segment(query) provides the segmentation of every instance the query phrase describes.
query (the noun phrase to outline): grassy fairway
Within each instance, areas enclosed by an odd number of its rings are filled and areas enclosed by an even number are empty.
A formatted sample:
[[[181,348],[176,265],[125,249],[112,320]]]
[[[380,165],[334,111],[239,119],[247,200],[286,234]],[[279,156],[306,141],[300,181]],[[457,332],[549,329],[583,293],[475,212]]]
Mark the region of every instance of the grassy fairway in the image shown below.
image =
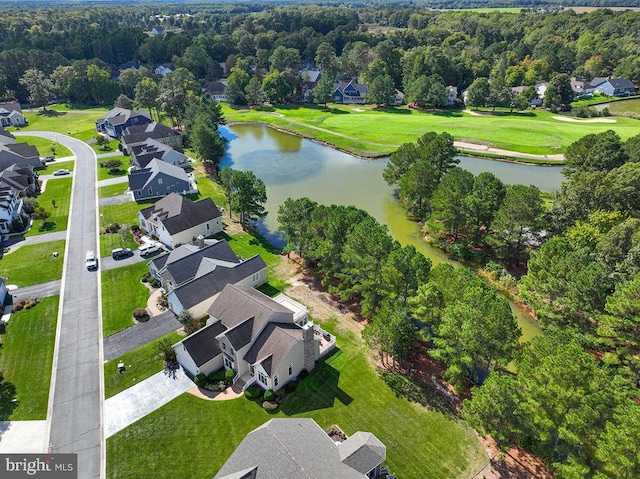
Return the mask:
[[[37,111],[29,112],[24,112],[29,121],[29,126],[20,128],[20,131],[50,131],[64,134],[68,134],[83,141],[93,138],[96,134],[94,121],[99,118],[103,118],[108,109],[106,108],[95,108],[78,110],[76,109],[71,110],[64,105],[56,105],[48,108],[46,112]]]
[[[23,246],[12,252],[3,256],[0,265],[0,270],[6,278],[7,274],[10,278],[9,284],[14,284],[20,287],[27,286],[59,279],[62,277],[62,270],[64,258],[65,244],[65,240],[61,240],[31,245]],[[57,258],[53,258],[53,251],[59,254]]]
[[[46,415],[52,365],[59,296],[42,298],[35,307],[12,314],[10,321],[2,338],[4,343],[0,349],[0,368],[7,382],[15,386],[17,403],[6,402],[4,398],[0,399],[0,420],[44,420]]]
[[[266,413],[259,405],[244,398],[228,401],[206,401],[185,394],[107,440],[107,475],[110,479],[137,477],[171,478],[175,477],[208,478],[213,476],[248,432],[274,417],[312,417],[323,429],[337,423],[349,436],[359,430],[373,432],[387,447],[387,466],[402,479],[469,478],[486,462],[486,456],[473,431],[448,412],[418,405],[396,395],[377,374],[366,357],[367,351],[352,332],[348,337],[337,338],[341,349],[316,368],[274,415]],[[172,468],[162,467],[167,457],[171,457]],[[193,460],[205,457],[207,461]]]
[[[103,333],[106,337],[134,324],[132,315],[134,308],[145,308],[150,294],[148,288],[140,282],[140,278],[149,270],[145,262],[135,264],[102,272],[102,295]]]
[[[17,137],[19,142],[26,142],[36,147],[38,150],[41,157],[50,155],[54,155],[56,158],[72,156],[74,154],[68,148],[54,141],[44,138],[32,136],[21,136]]]
[[[627,113],[634,113],[640,116],[640,98],[635,98],[635,99],[620,101],[615,101],[610,103],[609,108],[610,112],[620,114]]]
[[[108,398],[142,381],[163,369],[163,357],[157,346],[158,342],[163,339],[168,339],[172,345],[185,337],[173,332],[130,351],[119,357],[104,363],[105,393],[105,398]],[[123,361],[127,368],[124,374],[120,374],[117,370],[117,365],[119,361]]]
[[[624,140],[635,135],[638,129],[636,120],[625,118],[615,118],[616,123],[593,123],[583,124],[554,120],[552,112],[532,111],[511,114],[507,112],[472,114],[458,111],[430,112],[420,112],[403,107],[378,110],[369,105],[346,106],[330,105],[331,108],[286,106],[261,110],[234,110],[226,106],[222,107],[228,121],[251,121],[260,122],[283,128],[306,137],[314,138],[363,156],[378,156],[391,153],[401,144],[414,141],[427,131],[449,132],[456,141],[465,141],[521,153],[544,155],[562,153],[572,143],[587,134],[614,129]]]
[[[41,220],[34,220],[31,229],[27,232],[26,236],[31,236],[58,231],[63,231],[67,229],[68,218],[71,195],[72,178],[66,177],[62,178],[57,178],[47,181],[44,192],[37,198],[38,204],[51,214],[45,221]],[[53,207],[52,200],[55,200],[56,208]]]

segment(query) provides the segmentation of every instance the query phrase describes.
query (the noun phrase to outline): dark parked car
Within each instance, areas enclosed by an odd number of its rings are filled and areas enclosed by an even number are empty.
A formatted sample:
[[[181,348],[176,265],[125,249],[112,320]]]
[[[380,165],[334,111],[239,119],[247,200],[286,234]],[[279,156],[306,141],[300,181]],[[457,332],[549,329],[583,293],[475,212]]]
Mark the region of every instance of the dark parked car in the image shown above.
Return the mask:
[[[113,250],[112,251],[112,258],[116,260],[126,258],[131,256],[135,253],[129,248],[118,248]]]

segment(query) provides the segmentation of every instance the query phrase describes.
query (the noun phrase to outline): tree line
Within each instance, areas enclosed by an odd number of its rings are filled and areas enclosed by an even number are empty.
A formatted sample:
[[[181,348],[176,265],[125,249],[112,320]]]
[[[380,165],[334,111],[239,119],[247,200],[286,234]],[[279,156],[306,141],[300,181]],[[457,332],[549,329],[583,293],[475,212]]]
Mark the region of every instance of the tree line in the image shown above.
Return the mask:
[[[559,73],[587,78],[612,75],[640,83],[640,66],[635,47],[640,28],[638,12],[615,12],[605,9],[579,15],[572,11],[541,15],[441,11],[399,6],[348,8],[325,6],[276,6],[270,3],[236,7],[228,5],[198,6],[187,14],[177,6],[160,5],[157,10],[142,6],[81,9],[75,7],[44,10],[8,10],[0,20],[0,87],[24,102],[28,95],[20,80],[28,69],[37,68],[49,77],[58,66],[71,66],[77,61],[89,62],[112,76],[120,64],[134,60],[151,67],[170,62],[191,72],[200,84],[229,75],[233,103],[258,103],[264,98],[272,102],[299,101],[301,93],[295,86],[301,65],[321,67],[329,78],[324,82],[355,78],[371,85],[371,103],[388,105],[396,88],[404,92],[408,101],[423,107],[440,107],[446,99],[445,88],[450,85],[461,91],[481,78],[491,87],[484,104],[522,108],[524,98],[510,96],[508,88],[551,80]],[[96,91],[114,87],[106,83],[99,88],[73,88],[78,100],[110,103]],[[97,82],[99,78],[84,79],[85,67],[75,69],[80,81]],[[167,29],[165,35],[146,35],[153,26]],[[373,24],[383,29],[384,35],[368,28]],[[327,97],[321,88],[316,103]]]

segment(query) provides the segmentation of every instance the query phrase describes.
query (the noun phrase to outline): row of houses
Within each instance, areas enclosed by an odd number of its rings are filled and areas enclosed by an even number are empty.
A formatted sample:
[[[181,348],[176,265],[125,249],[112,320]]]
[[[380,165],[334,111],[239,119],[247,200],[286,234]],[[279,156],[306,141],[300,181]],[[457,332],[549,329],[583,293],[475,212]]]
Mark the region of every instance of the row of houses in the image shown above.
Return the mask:
[[[198,192],[193,175],[186,172],[189,167],[190,160],[182,149],[182,136],[173,129],[154,121],[145,109],[133,110],[116,107],[108,112],[105,117],[96,121],[96,131],[119,140],[119,148],[125,155],[130,155],[132,168],[129,173],[129,189],[135,201],[139,201],[166,196],[172,193],[189,194]]]
[[[27,219],[23,212],[23,197],[35,195],[38,191],[36,170],[42,167],[38,151],[36,147],[24,142],[18,142],[12,134],[0,126],[0,236],[12,232],[17,226],[22,227]]]

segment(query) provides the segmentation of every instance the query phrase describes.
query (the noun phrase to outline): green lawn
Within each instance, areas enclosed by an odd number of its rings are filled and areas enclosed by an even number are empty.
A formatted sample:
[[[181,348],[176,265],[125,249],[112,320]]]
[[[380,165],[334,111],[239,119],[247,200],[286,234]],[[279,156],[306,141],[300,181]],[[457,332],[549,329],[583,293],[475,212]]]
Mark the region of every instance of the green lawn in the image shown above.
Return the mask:
[[[22,135],[16,138],[21,142],[26,142],[36,147],[38,150],[41,157],[52,155],[56,157],[55,158],[72,156],[74,154],[68,148],[54,141],[39,137]]]
[[[70,171],[74,171],[75,165],[75,161],[60,161],[62,162],[47,163],[44,169],[39,171],[39,175],[46,175],[53,174],[56,170],[61,169],[67,169]]]
[[[62,277],[62,272],[65,248],[65,240],[55,241],[30,245],[22,246],[14,251],[4,255],[0,263],[0,270],[5,278],[9,277],[11,279],[7,283],[16,285],[20,287],[27,286],[59,279]],[[53,252],[58,252],[58,257],[54,259]]]
[[[134,324],[132,315],[134,308],[145,308],[150,294],[147,287],[140,282],[140,278],[149,270],[145,261],[133,265],[102,271],[102,298],[103,332],[104,338]]]
[[[640,114],[640,98],[635,98],[630,100],[620,101],[611,102],[609,109],[611,113],[620,114],[627,113],[631,113]]]
[[[67,229],[68,218],[71,195],[72,182],[72,178],[68,177],[62,177],[49,180],[46,184],[45,191],[38,196],[37,201],[50,215],[46,220],[34,220],[31,229],[27,232],[26,236],[31,236],[58,231],[63,231]],[[56,208],[53,207],[52,200],[55,200]]]
[[[106,399],[138,383],[163,369],[163,356],[157,346],[158,342],[163,339],[168,339],[172,345],[185,337],[175,332],[173,332],[137,348],[119,357],[104,363],[105,397]],[[119,361],[123,361],[127,369],[124,374],[120,374],[117,369],[117,365]]]
[[[474,432],[436,399],[433,406],[410,402],[398,388],[388,386],[376,372],[367,358],[368,352],[352,332],[345,337],[337,339],[340,349],[319,365],[274,414],[267,413],[257,404],[242,397],[231,401],[205,401],[186,393],[107,440],[107,476],[111,479],[137,477],[171,478],[175,477],[212,478],[247,433],[273,417],[312,417],[323,429],[337,423],[349,436],[359,430],[373,432],[387,447],[386,465],[402,479],[469,478],[488,460]],[[171,457],[172,468],[163,467],[167,457]],[[193,459],[205,457],[206,461]]]
[[[238,233],[231,236],[224,232],[214,236],[217,239],[226,239],[233,251],[241,258],[247,259],[257,254],[261,256],[267,265],[267,277],[270,285],[278,290],[283,291],[286,286],[286,278],[280,278],[276,270],[282,261],[279,249],[274,247],[266,240],[258,234],[245,232]]]
[[[12,314],[10,321],[2,338],[3,344],[0,350],[0,370],[4,375],[5,381],[15,386],[15,403],[3,395],[0,399],[0,420],[42,420],[46,419],[55,337],[59,296],[41,299],[35,307]]]
[[[613,129],[625,140],[637,133],[637,121],[629,118],[616,118],[616,124],[600,123],[575,123],[555,120],[554,114],[542,111],[482,113],[478,115],[452,110],[440,112],[420,112],[403,107],[379,110],[369,105],[342,106],[330,104],[328,109],[311,106],[281,106],[259,110],[235,110],[223,104],[223,110],[228,122],[261,122],[285,129],[306,137],[317,139],[362,156],[381,156],[390,154],[401,144],[414,141],[427,131],[448,132],[457,140],[487,145],[515,152],[544,155],[562,153],[572,143],[587,134]],[[335,134],[343,135],[356,138],[339,137]]]
[[[128,187],[128,182],[123,182],[125,183],[120,183],[106,186],[102,186],[98,188],[98,192],[99,198],[114,196],[124,194]]]
[[[111,139],[107,145],[100,145],[96,142],[91,142],[90,146],[98,155],[101,154],[113,152],[118,150],[119,142],[117,139]],[[97,137],[97,132],[94,132],[93,138]]]
[[[100,208],[101,220],[101,228],[115,222],[122,224],[138,224],[137,212],[141,209],[143,209],[158,201],[156,200],[148,200],[139,203],[135,202],[122,203],[116,205],[104,206]]]
[[[100,235],[100,257],[105,257],[110,255],[112,250],[118,248],[129,248],[133,250],[137,249],[138,245],[135,241],[133,235],[128,228],[127,232],[123,235],[119,233],[105,233]]]
[[[104,107],[100,108],[70,109],[64,105],[56,105],[47,108],[47,112],[35,111],[25,111],[24,113],[29,122],[28,126],[20,128],[20,131],[51,131],[70,135],[83,141],[87,141],[96,135],[94,120],[102,118],[109,109]]]
[[[129,164],[130,158],[126,156],[122,155],[117,156],[100,158],[97,159],[98,168],[98,180],[103,180],[122,176],[127,175],[127,168]],[[104,168],[100,166],[101,163],[106,162],[113,160],[120,160],[122,163],[121,168],[112,173],[108,168]]]

